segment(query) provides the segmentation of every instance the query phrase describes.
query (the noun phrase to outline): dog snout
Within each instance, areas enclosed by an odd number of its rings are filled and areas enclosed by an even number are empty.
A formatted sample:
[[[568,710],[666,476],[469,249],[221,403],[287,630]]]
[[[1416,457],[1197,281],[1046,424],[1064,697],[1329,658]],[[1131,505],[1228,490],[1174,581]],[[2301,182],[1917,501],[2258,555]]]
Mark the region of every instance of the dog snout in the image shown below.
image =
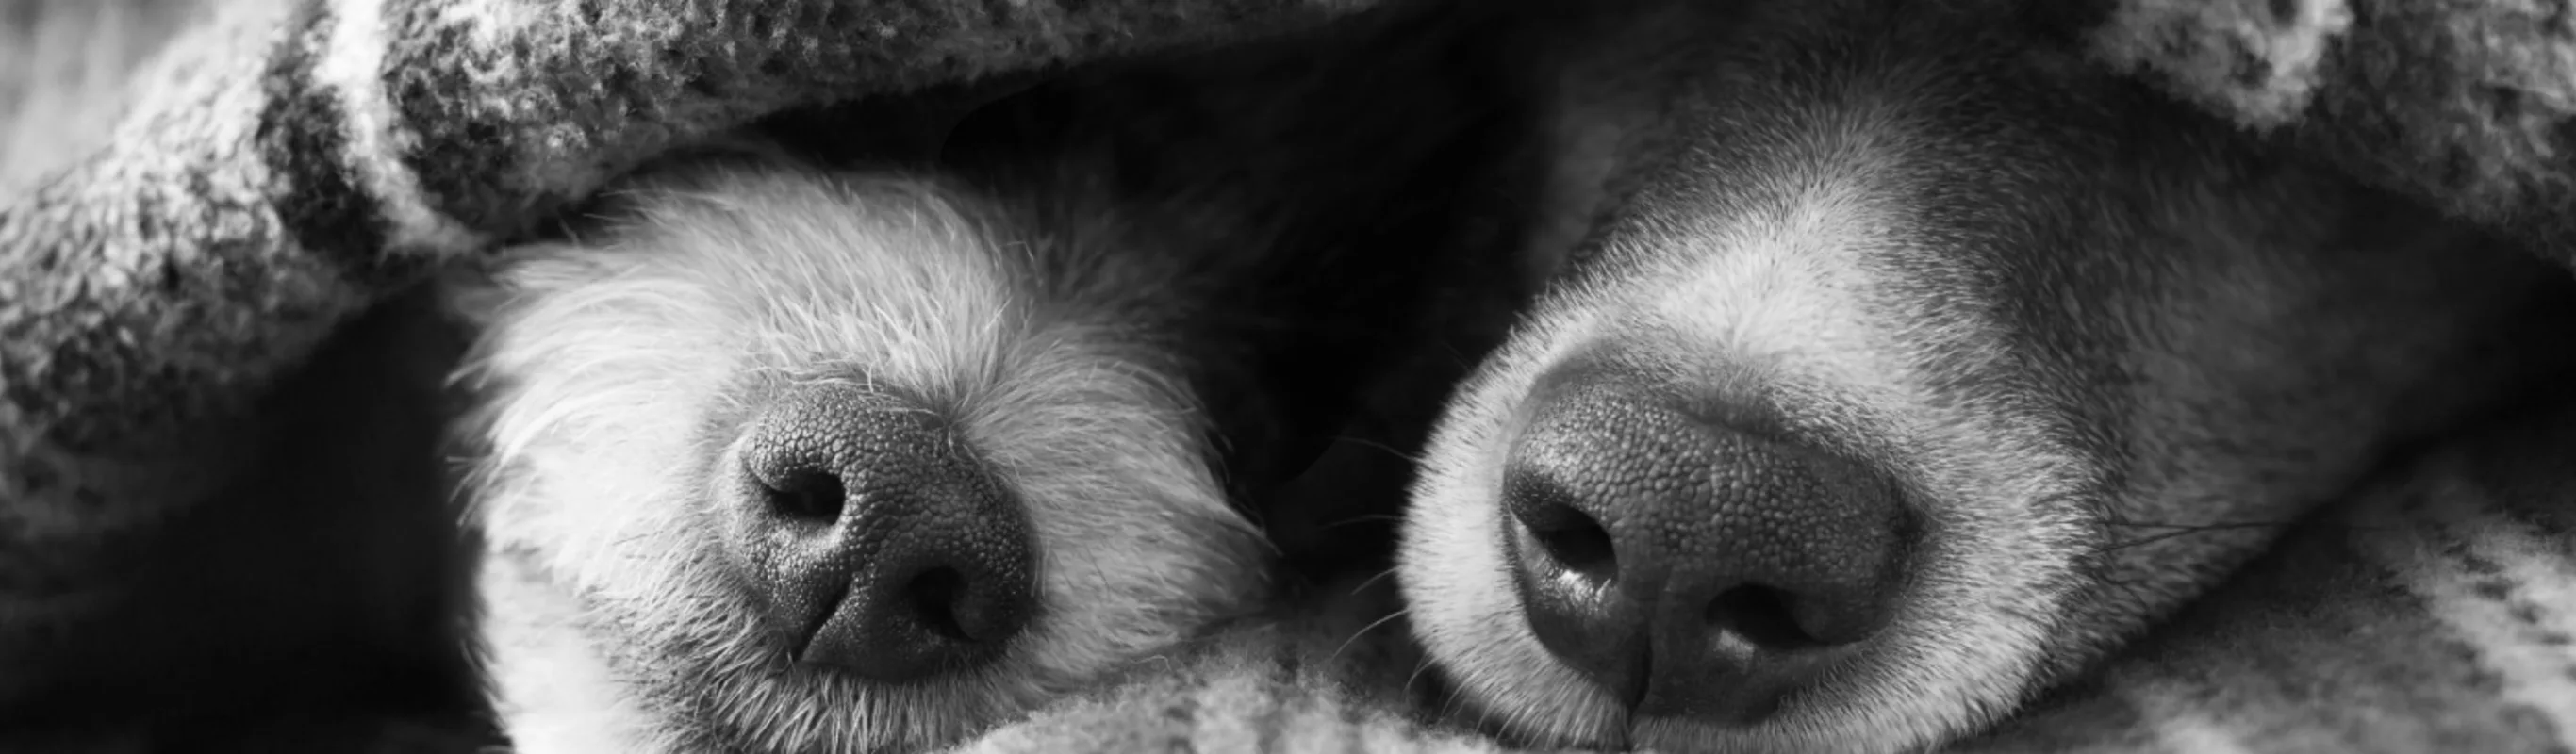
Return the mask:
[[[901,683],[974,667],[993,658],[1029,623],[1037,606],[1033,542],[1028,523],[1013,494],[936,412],[843,383],[791,387],[753,421],[740,454],[739,493],[723,513],[735,522],[731,553],[765,606],[764,620],[789,642],[799,663],[830,667],[883,683]]]
[[[1865,650],[1894,613],[1914,525],[1893,480],[1863,466],[1796,443],[1760,436],[1703,417],[1668,397],[1594,378],[1540,391],[1532,418],[1508,455],[1503,479],[1506,535],[1527,620],[1543,646],[1641,715],[1737,724],[1759,723],[1788,695],[1807,688]]]

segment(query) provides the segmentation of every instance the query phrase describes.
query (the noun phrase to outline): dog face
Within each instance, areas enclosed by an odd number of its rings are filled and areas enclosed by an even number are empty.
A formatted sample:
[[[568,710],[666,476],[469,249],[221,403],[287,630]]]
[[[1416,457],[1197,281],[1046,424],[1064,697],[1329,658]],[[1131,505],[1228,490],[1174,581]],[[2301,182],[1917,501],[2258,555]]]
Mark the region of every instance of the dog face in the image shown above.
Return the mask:
[[[973,197],[915,181],[818,176],[788,168],[720,169],[637,191],[633,221],[581,246],[538,248],[504,272],[474,369],[491,378],[479,433],[492,448],[479,519],[502,565],[543,575],[579,598],[578,623],[608,636],[605,667],[635,680],[637,713],[678,720],[677,747],[742,737],[763,748],[937,742],[1091,680],[1108,667],[1237,611],[1262,595],[1257,533],[1227,505],[1203,448],[1204,423],[1175,356],[1135,333],[1128,287],[1142,271],[1112,263],[1038,274],[1044,263]],[[495,674],[558,671],[504,657]]]
[[[523,750],[877,751],[938,746],[1077,688],[1261,601],[1269,558],[1259,532],[1233,504],[1292,478],[1405,354],[1450,262],[1439,251],[1486,122],[1441,55],[1291,42],[1216,61],[1159,62],[1038,86],[965,119],[930,177],[723,159],[665,169],[630,182],[598,228],[573,242],[525,248],[457,302],[486,325],[468,365],[480,388],[478,523],[490,540],[484,632],[506,728]],[[1388,33],[1415,50],[1426,36]]]
[[[1728,751],[1895,751],[1935,743],[2008,713],[2031,691],[2123,639],[2260,548],[2271,530],[2350,481],[2392,443],[2456,420],[2528,368],[2526,351],[2497,347],[2531,312],[2549,273],[2422,213],[2263,151],[2260,143],[2090,67],[2045,21],[1958,3],[1609,3],[1545,24],[1570,43],[1552,69],[1561,181],[1567,209],[1594,222],[1508,345],[1462,387],[1432,442],[1406,525],[1400,574],[1416,632],[1469,708],[1504,733],[1546,742]]]

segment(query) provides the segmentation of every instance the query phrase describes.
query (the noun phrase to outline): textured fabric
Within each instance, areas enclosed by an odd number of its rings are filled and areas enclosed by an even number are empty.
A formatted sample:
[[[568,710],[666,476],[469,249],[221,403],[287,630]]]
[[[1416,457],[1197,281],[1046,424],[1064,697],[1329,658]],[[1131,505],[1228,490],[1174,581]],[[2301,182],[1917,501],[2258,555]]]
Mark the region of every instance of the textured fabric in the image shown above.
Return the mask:
[[[2175,93],[2328,159],[2365,179],[2542,246],[2562,260],[2576,260],[2576,129],[2576,15],[2563,3],[2516,0],[2119,0],[2117,9],[2097,28],[2095,42],[2105,62],[2146,73]]]
[[[35,0],[0,9],[0,104],[12,139],[41,108],[79,148],[1,142],[0,163],[0,698],[37,676],[19,672],[51,638],[84,629],[139,558],[131,543],[222,487],[262,445],[256,396],[275,387],[359,313],[448,261],[489,248],[657,151],[789,106],[1308,24],[1370,0],[1126,0],[924,3],[889,0],[230,0],[215,14],[183,15],[177,3],[129,3],[149,25],[195,20],[105,111],[52,103],[23,91],[47,75],[104,88],[122,69],[33,64],[52,19],[94,2]],[[2576,549],[2568,545],[2576,483],[2576,411],[2535,412],[2436,449],[2288,535],[2267,557],[2110,663],[1962,751],[2568,751],[2576,710]],[[2496,0],[2120,0],[2090,24],[2102,58],[2385,186],[2576,259],[2576,170],[2563,123],[2576,108],[2576,21],[2557,5]],[[966,744],[979,752],[1494,751],[1498,745],[1442,722],[1381,581],[1316,588],[1266,620],[1137,666],[1132,677]],[[427,733],[405,750],[441,750]]]

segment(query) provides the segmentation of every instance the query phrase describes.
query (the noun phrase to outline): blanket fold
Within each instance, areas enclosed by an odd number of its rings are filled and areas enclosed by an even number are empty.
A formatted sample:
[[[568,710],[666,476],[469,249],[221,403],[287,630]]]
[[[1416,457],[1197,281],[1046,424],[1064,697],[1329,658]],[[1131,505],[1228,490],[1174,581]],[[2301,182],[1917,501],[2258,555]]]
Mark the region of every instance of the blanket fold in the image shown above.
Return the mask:
[[[188,29],[135,78],[112,130],[23,189],[0,195],[0,735],[72,669],[48,658],[112,607],[154,532],[227,486],[275,443],[279,423],[262,402],[350,322],[446,265],[504,242],[655,154],[787,108],[1290,30],[1354,12],[1376,0],[210,0],[221,10]],[[2568,547],[2576,474],[2554,459],[2576,451],[2576,409],[2535,413],[2495,426],[2396,470],[2326,516],[2292,528],[2277,550],[2110,664],[1959,750],[1985,752],[2568,751],[2576,730],[2576,640],[2553,630],[2576,605],[2576,548]],[[2104,0],[2087,30],[2103,63],[2139,72],[2179,95],[2379,184],[2576,263],[2576,23],[2563,7],[2501,0]],[[1243,627],[1139,666],[1131,680],[1055,706],[962,746],[974,752],[1495,751],[1503,746],[1454,725],[1416,688],[1419,668],[1385,585],[1327,587],[1279,621]],[[0,12],[0,24],[32,24],[87,0],[41,0]]]

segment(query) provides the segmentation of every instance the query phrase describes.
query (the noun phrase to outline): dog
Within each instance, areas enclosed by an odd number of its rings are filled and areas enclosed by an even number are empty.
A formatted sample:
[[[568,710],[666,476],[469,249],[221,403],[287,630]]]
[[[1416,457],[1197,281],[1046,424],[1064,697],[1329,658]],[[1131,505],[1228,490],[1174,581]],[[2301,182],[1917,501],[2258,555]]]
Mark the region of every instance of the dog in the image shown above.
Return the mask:
[[[624,182],[557,240],[521,247],[481,278],[453,283],[452,305],[481,331],[462,372],[475,406],[460,434],[473,455],[472,522],[488,545],[480,578],[482,660],[505,731],[521,751],[890,751],[940,746],[1115,676],[1123,666],[1253,610],[1275,587],[1259,509],[1330,444],[1386,406],[1431,405],[1502,333],[1445,324],[1461,307],[1509,312],[1508,284],[1452,285],[1488,245],[1521,236],[1503,220],[1464,215],[1511,176],[1490,154],[1519,140],[1470,43],[1404,5],[1291,39],[1071,73],[974,109],[946,133],[929,162],[894,160],[918,148],[860,149],[885,110],[795,113],[754,129],[753,148],[680,156]]]
[[[1412,628],[1467,721],[1512,740],[1550,745],[1690,751],[1906,752],[1974,732],[2138,633],[2264,547],[2277,527],[2337,494],[2389,453],[2495,408],[2506,395],[2563,368],[2569,292],[2562,273],[2492,239],[2326,170],[2112,73],[2084,56],[2078,5],[1860,0],[1621,1],[1529,9],[1528,74],[1544,88],[1551,214],[1583,229],[1574,242],[1532,249],[1546,289],[1501,349],[1458,389],[1434,433],[1403,525],[1399,577]]]

